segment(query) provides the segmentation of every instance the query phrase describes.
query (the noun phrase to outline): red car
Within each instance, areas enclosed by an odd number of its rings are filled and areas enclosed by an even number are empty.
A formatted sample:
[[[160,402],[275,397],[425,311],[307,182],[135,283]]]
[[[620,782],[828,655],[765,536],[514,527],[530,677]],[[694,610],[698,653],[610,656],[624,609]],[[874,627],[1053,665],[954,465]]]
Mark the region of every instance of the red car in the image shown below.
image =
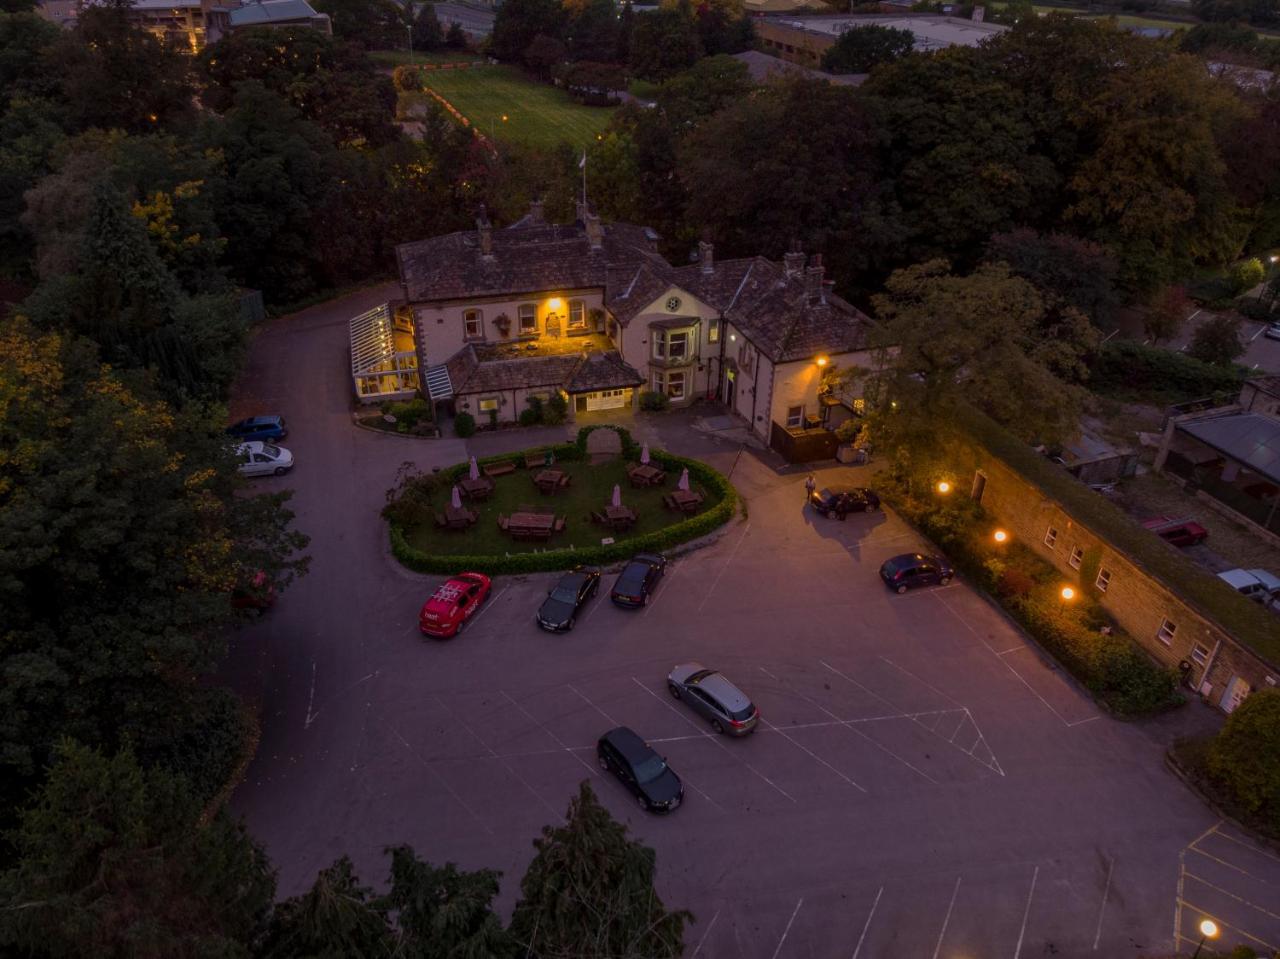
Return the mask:
[[[1186,547],[1199,544],[1207,538],[1209,532],[1202,526],[1191,519],[1174,519],[1164,516],[1158,516],[1144,521],[1142,526],[1173,545],[1180,547]]]
[[[489,577],[477,572],[463,572],[451,578],[437,589],[421,608],[419,621],[422,634],[444,638],[455,636],[463,627],[466,621],[475,614],[490,592],[491,582]]]
[[[258,571],[233,589],[231,595],[231,606],[238,610],[252,610],[261,614],[274,605],[277,597],[275,586],[265,571]]]

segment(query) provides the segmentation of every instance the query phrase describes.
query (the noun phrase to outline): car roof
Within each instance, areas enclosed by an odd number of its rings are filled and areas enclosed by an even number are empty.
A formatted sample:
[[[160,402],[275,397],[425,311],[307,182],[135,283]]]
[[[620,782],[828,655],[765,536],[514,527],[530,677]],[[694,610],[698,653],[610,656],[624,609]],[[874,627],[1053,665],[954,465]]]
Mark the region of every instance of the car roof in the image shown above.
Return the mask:
[[[236,450],[238,454],[255,453],[263,452],[265,445],[262,441],[254,440],[240,444]]]
[[[640,762],[654,754],[654,750],[636,733],[628,727],[618,727],[604,734],[602,739],[608,741],[628,762],[635,763]]]
[[[563,574],[557,583],[557,586],[579,585],[587,579],[588,573],[584,570],[576,569]]]
[[[1252,572],[1239,568],[1218,573],[1217,576],[1235,588],[1257,585],[1260,581]]]
[[[722,705],[732,711],[742,710],[751,705],[750,699],[721,673],[713,671],[696,683],[697,687],[710,694]]]
[[[1247,572],[1260,582],[1264,584],[1269,590],[1274,590],[1280,586],[1280,579],[1268,571],[1263,569],[1251,569]]]
[[[248,422],[258,424],[272,424],[277,423],[283,418],[278,414],[266,414],[247,418],[244,422]]]

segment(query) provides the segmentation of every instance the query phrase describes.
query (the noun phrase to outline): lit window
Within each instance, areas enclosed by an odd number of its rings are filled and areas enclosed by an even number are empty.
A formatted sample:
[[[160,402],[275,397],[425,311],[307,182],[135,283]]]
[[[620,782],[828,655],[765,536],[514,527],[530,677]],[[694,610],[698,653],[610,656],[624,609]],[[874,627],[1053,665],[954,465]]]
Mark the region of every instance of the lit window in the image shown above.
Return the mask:
[[[1193,662],[1201,666],[1205,665],[1207,661],[1209,653],[1208,649],[1199,643],[1194,643],[1192,649],[1191,654],[1191,658]]]
[[[483,336],[482,317],[481,311],[472,309],[463,311],[465,338],[479,338]]]
[[[676,372],[667,374],[667,394],[670,399],[683,399],[685,396],[685,387],[686,375],[682,372]]]
[[[1101,592],[1106,592],[1108,588],[1110,581],[1112,575],[1110,571],[1104,568],[1100,568],[1095,583],[1096,588]]]
[[[800,427],[803,421],[803,406],[793,406],[787,408],[786,419],[786,426],[790,428],[796,428]]]
[[[569,315],[568,328],[573,330],[586,328],[586,316],[583,302],[579,300],[571,300],[569,303]]]
[[[1176,633],[1177,626],[1166,618],[1162,622],[1157,634],[1157,639],[1165,645],[1170,645]]]
[[[1056,541],[1058,533],[1057,529],[1053,527],[1049,527],[1046,532],[1044,539],[1045,545],[1052,549],[1055,548]]]
[[[713,343],[718,343],[720,336],[720,320],[716,318],[708,320],[708,342]]]
[[[1073,546],[1068,561],[1069,566],[1074,569],[1079,569],[1082,563],[1084,551],[1080,546]]]
[[[488,397],[479,399],[479,411],[483,413],[497,411],[499,407],[499,399],[496,397]]]
[[[537,327],[536,305],[531,303],[520,304],[518,308],[519,327],[520,333],[537,333]]]

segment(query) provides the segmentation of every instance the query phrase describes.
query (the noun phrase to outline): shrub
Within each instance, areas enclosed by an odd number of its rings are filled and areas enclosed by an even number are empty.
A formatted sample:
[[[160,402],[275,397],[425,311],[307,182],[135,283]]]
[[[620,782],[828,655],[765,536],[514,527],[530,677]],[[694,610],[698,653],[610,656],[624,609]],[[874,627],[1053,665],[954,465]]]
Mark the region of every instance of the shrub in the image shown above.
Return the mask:
[[[396,402],[389,404],[389,412],[396,417],[397,424],[401,432],[409,431],[420,422],[431,418],[431,407],[427,400],[419,397],[412,400],[401,402]]]
[[[1252,693],[1232,712],[1223,728],[1211,744],[1207,759],[1209,772],[1243,808],[1263,819],[1272,831],[1280,830],[1280,705],[1280,689],[1265,688]]]
[[[456,435],[460,438],[467,438],[473,435],[476,431],[476,426],[474,418],[471,414],[464,412],[458,412],[454,418],[454,430]]]
[[[522,411],[521,418],[521,423],[525,425],[530,425],[543,422],[545,414],[545,405],[541,397],[535,396],[528,396],[526,400],[528,410]],[[533,414],[528,422],[526,422],[525,413]]]
[[[1250,258],[1234,264],[1228,271],[1228,278],[1234,294],[1238,294],[1253,287],[1262,282],[1265,276],[1265,270],[1261,261],[1257,258]]]
[[[410,66],[397,66],[393,72],[393,81],[397,90],[408,92],[419,90],[422,85],[422,78],[419,68]]]
[[[656,391],[646,390],[641,393],[639,399],[639,405],[641,410],[648,411],[663,411],[668,409],[670,404],[669,398],[664,394]]]
[[[207,803],[221,791],[235,771],[245,750],[252,726],[239,699],[228,690],[221,688],[200,688],[190,704],[188,717],[180,725],[183,731],[181,736],[157,749],[149,749],[142,743],[139,752],[140,758],[186,777],[201,803]]]
[[[1244,297],[1236,302],[1234,308],[1240,314],[1248,318],[1261,322],[1273,322],[1272,304],[1260,300],[1254,297]]]
[[[567,418],[568,406],[566,399],[560,393],[555,393],[546,402],[543,414],[543,422],[549,425],[558,425],[564,423]]]
[[[533,426],[539,424],[541,420],[540,412],[531,408],[527,408],[521,411],[519,418],[520,425],[525,426]]]
[[[1021,569],[1006,567],[999,576],[996,588],[999,595],[1005,598],[1010,598],[1026,596],[1035,586],[1035,580]]]
[[[1186,355],[1129,341],[1111,341],[1101,349],[1091,369],[1090,386],[1101,393],[1174,395],[1184,399],[1199,398],[1222,392],[1238,392],[1246,371],[1238,367],[1223,367],[1202,362]]]

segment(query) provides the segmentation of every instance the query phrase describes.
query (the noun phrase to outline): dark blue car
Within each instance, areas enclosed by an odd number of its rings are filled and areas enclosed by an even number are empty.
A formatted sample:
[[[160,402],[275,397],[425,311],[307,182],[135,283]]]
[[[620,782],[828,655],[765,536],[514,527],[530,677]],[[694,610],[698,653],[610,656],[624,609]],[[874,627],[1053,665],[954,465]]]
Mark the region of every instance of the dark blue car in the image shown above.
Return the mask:
[[[262,441],[280,440],[286,438],[288,431],[283,416],[273,414],[246,418],[228,427],[227,433],[232,436],[244,442],[257,440]]]

